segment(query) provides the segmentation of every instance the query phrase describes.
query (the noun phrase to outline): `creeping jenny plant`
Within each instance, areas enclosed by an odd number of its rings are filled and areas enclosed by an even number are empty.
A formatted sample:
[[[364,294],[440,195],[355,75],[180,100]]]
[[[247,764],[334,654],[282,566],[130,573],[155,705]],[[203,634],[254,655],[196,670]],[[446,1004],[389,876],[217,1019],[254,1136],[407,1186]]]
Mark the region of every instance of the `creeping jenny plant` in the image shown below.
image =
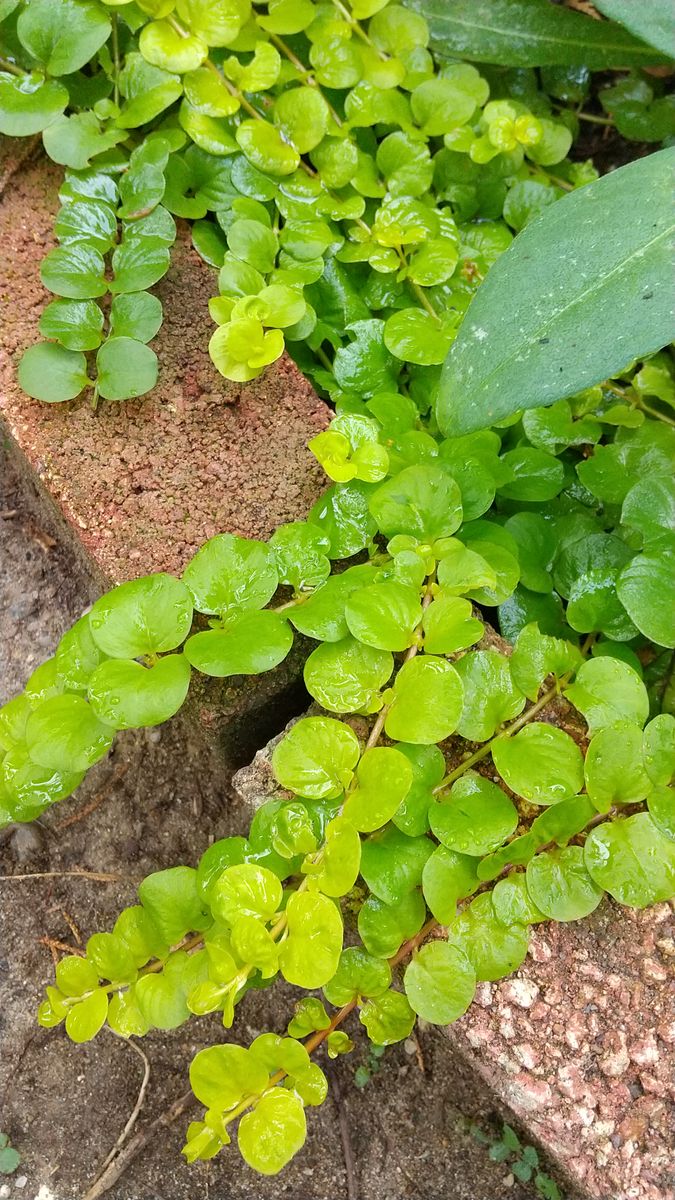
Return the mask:
[[[73,791],[122,729],[159,725],[182,708],[193,671],[217,677],[260,674],[284,661],[297,631],[315,643],[303,671],[317,713],[294,723],[274,751],[272,766],[282,797],[261,805],[246,836],[218,840],[196,863],[150,874],[110,931],[92,935],[84,956],[61,959],[38,1018],[83,1043],[106,1025],[127,1038],[217,1012],[228,1029],[247,990],[283,978],[303,991],[284,1033],[264,1033],[247,1048],[220,1041],[195,1055],[189,1079],[204,1112],[187,1130],[187,1159],[211,1158],[236,1135],[245,1161],[262,1173],[278,1172],[305,1142],[306,1107],[323,1103],[328,1083],[312,1054],[323,1044],[332,1058],[352,1048],[343,1024],[355,1013],[376,1048],[407,1038],[417,1016],[444,1025],[467,1011],[478,981],[499,979],[522,964],[534,922],[584,918],[608,895],[637,908],[668,899],[675,892],[673,541],[672,534],[675,383],[665,341],[662,243],[667,233],[658,204],[673,154],[663,150],[598,182],[592,165],[567,159],[590,82],[572,34],[559,37],[561,60],[541,72],[475,67],[452,56],[439,0],[429,0],[432,40],[422,13],[380,0],[331,1],[134,0],[0,0],[0,130],[14,136],[42,133],[46,151],[66,168],[53,248],[42,265],[43,282],[54,294],[19,371],[26,392],[48,402],[71,400],[86,387],[107,402],[140,395],[154,385],[161,304],[149,290],[168,268],[177,215],[192,220],[193,245],[219,271],[210,354],[223,375],[244,383],[281,354],[285,344],[337,408],[332,425],[309,445],[333,482],[304,521],[281,526],[267,543],[221,534],[201,547],[179,579],[159,572],[122,585],[99,599],[0,714],[0,823],[32,820]],[[601,93],[603,106],[642,137],[665,138],[670,110],[656,80],[633,75]],[[615,26],[606,26],[628,67],[660,56]],[[527,37],[546,41],[550,12],[537,0],[524,8],[539,25]],[[648,183],[651,232],[631,212],[636,190]],[[595,204],[613,234],[603,246],[583,215]],[[506,655],[486,630],[487,616],[514,648]],[[342,900],[358,914],[345,948]],[[576,354],[574,338],[594,336],[594,346]],[[612,341],[611,298],[622,336]],[[591,65],[603,65],[596,31]],[[466,54],[483,58],[477,33]],[[568,281],[559,302],[552,279]]]

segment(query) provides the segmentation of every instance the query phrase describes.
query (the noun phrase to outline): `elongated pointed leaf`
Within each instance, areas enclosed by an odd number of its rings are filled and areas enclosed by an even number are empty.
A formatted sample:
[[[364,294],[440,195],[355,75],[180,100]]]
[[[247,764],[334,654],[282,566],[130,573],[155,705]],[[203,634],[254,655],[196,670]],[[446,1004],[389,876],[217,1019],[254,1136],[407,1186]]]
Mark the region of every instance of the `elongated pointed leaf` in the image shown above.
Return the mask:
[[[430,27],[432,49],[438,57],[458,57],[516,67],[541,66],[549,64],[586,66],[593,69],[650,64],[663,61],[663,57],[615,23],[598,22],[580,13],[554,6],[547,0],[406,0],[407,5],[423,15]],[[625,7],[642,7],[634,0],[627,0]]]
[[[439,425],[446,435],[462,434],[491,424],[522,409],[547,406],[619,372],[632,360],[653,352],[671,339],[673,332],[673,288],[669,244],[675,225],[670,197],[675,161],[675,149],[670,148],[636,161],[567,196],[544,211],[518,237],[497,262],[471,304],[444,367],[437,410]]]
[[[596,0],[595,7],[607,17],[626,27],[632,33],[647,43],[671,57],[675,57],[675,24],[670,0],[640,0],[640,4],[634,0]]]

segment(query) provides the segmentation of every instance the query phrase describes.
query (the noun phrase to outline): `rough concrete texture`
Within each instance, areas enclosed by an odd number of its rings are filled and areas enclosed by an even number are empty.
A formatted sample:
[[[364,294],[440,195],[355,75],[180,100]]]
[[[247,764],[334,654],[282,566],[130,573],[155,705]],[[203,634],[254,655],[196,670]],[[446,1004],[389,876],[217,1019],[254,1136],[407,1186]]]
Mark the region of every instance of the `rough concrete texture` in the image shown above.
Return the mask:
[[[28,399],[17,386],[16,371],[23,348],[39,339],[38,318],[48,296],[39,279],[40,261],[51,245],[61,171],[42,156],[21,162],[0,194],[0,421],[9,433],[30,487],[38,480],[36,515],[40,522],[40,502],[58,522],[57,530],[72,541],[85,581],[81,607],[107,586],[151,571],[164,570],[179,574],[186,562],[204,541],[222,530],[266,539],[281,522],[302,518],[325,486],[325,477],[306,447],[307,440],[326,425],[331,414],[287,357],[270,367],[263,377],[246,386],[228,383],[219,376],[206,353],[212,323],[206,302],[215,289],[215,275],[191,248],[187,224],[181,223],[169,273],[156,289],[164,305],[165,322],[153,345],[160,360],[159,384],[148,397],[133,402],[100,404],[94,413],[87,398],[53,406]],[[300,705],[301,648],[299,644],[280,668],[255,680],[195,680],[188,704],[229,764],[240,765]],[[0,140],[0,176],[3,159],[9,171],[16,144]]]
[[[526,963],[512,978],[495,984],[479,983],[476,999],[465,1016],[445,1031],[450,1045],[449,1070],[463,1064],[465,1076],[474,1080],[547,1154],[574,1193],[595,1200],[673,1200],[675,1189],[675,924],[672,905],[663,904],[642,912],[625,909],[607,898],[590,918],[567,925],[548,923],[534,928]],[[231,780],[237,797],[250,808],[281,792],[271,772],[271,752],[280,734]],[[571,707],[558,697],[537,719],[550,721],[584,741]],[[468,743],[450,739],[444,748],[449,771],[459,763]],[[490,630],[482,645],[507,650],[506,644]],[[368,734],[363,718],[350,720],[360,737]],[[488,763],[477,768],[496,782],[501,782]]]
[[[0,1126],[23,1156],[17,1174],[0,1181],[0,1200],[82,1200],[135,1106],[143,1074],[143,1063],[129,1046],[105,1032],[89,1045],[73,1046],[61,1030],[40,1030],[34,1020],[42,988],[53,979],[52,952],[41,939],[50,938],[78,948],[96,930],[110,929],[121,907],[134,901],[134,886],[145,873],[181,862],[194,864],[212,839],[247,831],[250,813],[231,796],[226,801],[210,756],[178,719],[159,729],[120,736],[110,756],[92,770],[76,796],[58,805],[37,823],[0,835]],[[278,1178],[260,1179],[244,1166],[234,1146],[211,1163],[187,1167],[179,1154],[187,1125],[200,1111],[197,1104],[153,1139],[107,1194],[110,1200],[536,1200],[533,1193],[516,1182],[507,1164],[494,1163],[466,1128],[473,1119],[490,1135],[498,1132],[490,1103],[473,1095],[470,1074],[450,1063],[442,1038],[420,1030],[419,1041],[387,1051],[378,1072],[362,1091],[354,1087],[354,1069],[367,1062],[367,1045],[354,1021],[355,1052],[338,1063],[319,1058],[337,1083],[323,1107],[308,1112],[308,1143],[290,1167]],[[31,516],[25,493],[0,455],[0,704],[20,687],[28,671],[49,654],[77,611],[81,593],[74,554]],[[170,1033],[155,1033],[139,1043],[151,1065],[150,1082],[136,1128],[141,1134],[186,1090],[189,1061],[201,1047],[231,1038],[246,1044],[262,1030],[283,1031],[298,992],[278,986],[246,996],[232,1034],[225,1032],[215,1016],[198,1019]],[[114,874],[110,881],[64,875],[75,870]],[[347,1161],[352,1166],[353,1186],[347,1183]]]
[[[172,256],[172,269],[156,289],[164,305],[164,324],[153,344],[160,361],[159,384],[146,398],[122,403],[102,402],[94,413],[85,397],[59,406],[29,400],[18,387],[15,371],[23,349],[39,339],[37,323],[48,296],[39,279],[40,261],[51,245],[61,170],[43,159],[23,165],[9,183],[0,206],[1,271],[0,276],[0,415],[30,465],[106,581],[118,582],[155,569],[179,573],[186,561],[207,538],[224,530],[252,537],[268,537],[281,522],[304,517],[326,480],[306,447],[307,440],[326,425],[330,414],[289,359],[284,358],[249,385],[230,384],[219,376],[208,357],[207,344],[212,326],[206,303],[215,290],[215,275],[191,249],[189,233],[183,221]]]

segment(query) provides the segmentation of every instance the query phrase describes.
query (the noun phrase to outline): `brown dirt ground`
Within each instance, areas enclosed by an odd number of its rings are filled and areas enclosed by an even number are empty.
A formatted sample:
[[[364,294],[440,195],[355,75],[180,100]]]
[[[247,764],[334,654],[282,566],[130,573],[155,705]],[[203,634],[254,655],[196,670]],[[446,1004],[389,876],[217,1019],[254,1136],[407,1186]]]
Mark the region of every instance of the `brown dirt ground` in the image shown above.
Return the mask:
[[[18,1200],[80,1200],[134,1107],[141,1079],[141,1062],[128,1046],[108,1033],[82,1048],[70,1044],[62,1031],[39,1030],[33,1012],[52,973],[51,951],[38,940],[47,936],[72,944],[111,924],[120,908],[133,901],[133,885],[147,872],[182,861],[193,863],[212,838],[245,829],[246,813],[225,794],[209,751],[197,744],[178,721],[157,731],[121,736],[111,756],[95,768],[77,794],[39,822],[0,840],[0,874],[81,869],[117,873],[120,880],[109,883],[55,876],[33,880],[0,880],[0,1125],[23,1155],[21,1167],[2,1195]],[[263,1200],[274,1197],[303,1200],[527,1200],[528,1193],[467,1133],[467,1118],[477,1118],[486,1129],[497,1128],[438,1034],[428,1031],[419,1036],[424,1071],[404,1046],[387,1051],[380,1071],[361,1092],[353,1084],[353,1073],[368,1051],[358,1034],[355,1055],[329,1067],[339,1082],[341,1101],[333,1093],[321,1110],[310,1111],[308,1145],[278,1181],[252,1175],[233,1148],[211,1164],[188,1168],[179,1155],[187,1114],[147,1148],[109,1194],[111,1200]],[[88,600],[87,586],[62,544],[49,545],[53,531],[32,514],[30,499],[21,489],[8,462],[0,462],[0,646],[3,650],[0,702],[15,694]],[[155,1033],[142,1042],[151,1064],[150,1084],[138,1127],[143,1129],[185,1090],[188,1062],[197,1049],[224,1036],[217,1022],[206,1017],[170,1034]],[[280,989],[249,995],[234,1033],[245,1043],[265,1028],[281,1030],[292,1002],[292,989],[284,988],[287,1004],[279,1009]],[[356,1178],[356,1192],[347,1190],[340,1113],[346,1130]]]

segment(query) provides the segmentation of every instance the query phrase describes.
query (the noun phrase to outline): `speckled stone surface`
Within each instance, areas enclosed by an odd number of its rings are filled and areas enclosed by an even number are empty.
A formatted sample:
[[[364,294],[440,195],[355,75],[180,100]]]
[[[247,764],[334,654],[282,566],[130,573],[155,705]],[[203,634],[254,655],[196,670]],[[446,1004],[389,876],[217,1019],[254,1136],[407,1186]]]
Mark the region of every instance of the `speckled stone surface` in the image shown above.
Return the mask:
[[[452,1047],[469,1057],[488,1085],[551,1154],[582,1193],[605,1200],[670,1200],[675,1194],[675,919],[671,905],[663,904],[641,912],[622,908],[606,899],[590,918],[566,925],[546,924],[535,928],[526,962],[513,978],[496,984],[481,983],[470,1012],[446,1031]]]
[[[302,518],[325,485],[325,477],[307,449],[306,441],[326,425],[331,415],[289,359],[283,358],[260,378],[245,386],[228,383],[219,376],[208,357],[207,342],[213,327],[206,303],[216,289],[215,275],[192,250],[187,229],[181,221],[169,275],[155,288],[164,305],[165,322],[153,345],[161,362],[159,384],[147,398],[125,403],[102,402],[94,414],[86,398],[53,406],[25,398],[16,381],[16,368],[23,348],[39,339],[38,318],[48,296],[39,279],[39,264],[50,245],[61,171],[42,158],[23,165],[9,181],[0,204],[0,417],[61,515],[72,526],[103,580],[115,582],[153,570],[178,571],[204,540],[222,530],[267,538],[281,522]]]
[[[452,1058],[460,1061],[465,1075],[480,1080],[486,1093],[546,1153],[567,1185],[567,1194],[594,1200],[673,1200],[675,1196],[675,911],[666,903],[641,912],[624,908],[606,898],[591,917],[567,925],[548,923],[534,927],[527,959],[516,974],[500,983],[479,983],[474,1002],[466,1015],[445,1031]],[[251,809],[280,791],[272,775],[270,757],[278,737],[233,777],[235,795]],[[557,704],[552,715],[546,709],[542,716],[573,730],[569,706]],[[457,749],[452,739],[445,746],[449,766],[457,764]],[[361,718],[353,722],[360,737],[368,732]],[[494,634],[488,633],[485,643],[506,647]]]

